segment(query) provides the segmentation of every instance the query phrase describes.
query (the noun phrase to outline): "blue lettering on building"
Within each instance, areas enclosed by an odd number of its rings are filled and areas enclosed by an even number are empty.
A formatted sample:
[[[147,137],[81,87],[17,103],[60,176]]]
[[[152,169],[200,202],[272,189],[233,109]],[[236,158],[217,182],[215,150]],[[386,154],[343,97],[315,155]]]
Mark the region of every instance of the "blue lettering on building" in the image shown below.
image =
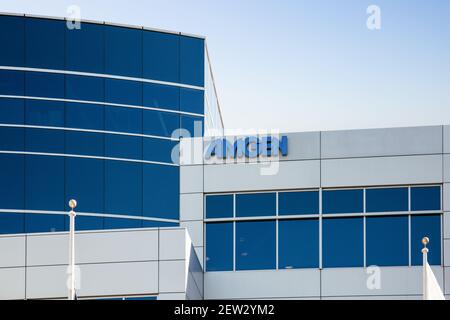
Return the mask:
[[[260,156],[264,156],[269,157],[283,155],[281,156],[286,156],[288,152],[288,140],[287,136],[283,136],[279,139],[271,136],[260,137],[251,136],[234,140],[234,144],[225,138],[216,139],[210,142],[206,151],[205,158],[208,159],[215,156],[215,157],[224,159],[229,158],[240,158],[244,157],[251,158],[256,158]]]

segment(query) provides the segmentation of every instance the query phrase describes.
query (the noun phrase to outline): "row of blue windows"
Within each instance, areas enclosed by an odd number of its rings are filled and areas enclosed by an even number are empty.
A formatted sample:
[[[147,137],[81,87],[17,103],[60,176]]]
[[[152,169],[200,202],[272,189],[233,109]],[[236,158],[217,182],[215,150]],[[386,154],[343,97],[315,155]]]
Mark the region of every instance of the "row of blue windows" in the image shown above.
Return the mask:
[[[203,117],[199,117],[144,109],[107,106],[92,104],[72,103],[68,103],[53,101],[0,98],[0,124],[22,124],[38,126],[63,127],[91,130],[99,130],[128,133],[160,136],[165,137],[171,137],[175,130],[182,128],[188,131],[183,135],[200,136],[203,134]],[[196,124],[199,125],[196,131]],[[180,136],[179,133],[174,136]]]
[[[409,202],[412,211],[439,211],[441,207],[441,186],[412,186],[409,197],[409,187],[372,188],[360,189],[322,190],[322,212],[326,214],[376,212],[409,212]],[[208,195],[205,201],[206,208],[205,212],[206,218],[223,218],[240,217],[273,216],[277,215],[277,193],[278,195],[278,215],[290,215],[319,214],[319,191],[292,191],[288,192],[275,192],[240,194]],[[366,206],[364,212],[364,190],[365,192],[365,202]]]
[[[116,158],[135,160],[153,161],[171,164],[178,161],[176,157],[178,150],[178,142],[170,140],[135,136],[97,133],[77,131],[48,129],[5,127],[0,126],[0,150],[7,151],[50,153],[89,156]],[[172,152],[175,156],[172,160]]]
[[[65,99],[122,104],[150,107],[202,114],[204,113],[204,91],[195,89],[125,80],[95,77],[38,72],[27,72],[8,70],[0,70],[0,95],[9,95],[61,99]]]
[[[78,203],[77,208],[78,212],[117,214],[179,220],[179,167],[163,165],[96,159],[33,155],[0,154],[0,209],[17,209],[53,211],[64,211],[68,209],[67,204],[70,199],[76,199]]]
[[[60,232],[69,230],[69,220],[68,216],[59,214],[7,213],[0,213],[0,234],[38,233],[47,232]],[[94,230],[104,230],[119,229],[140,228],[163,227],[171,227],[178,226],[179,223],[159,222],[137,219],[115,218],[108,217],[88,216],[82,216],[78,215],[75,220],[75,228],[77,231]]]
[[[411,265],[422,265],[421,241],[424,236],[428,236],[431,240],[429,247],[429,263],[433,265],[441,265],[441,215],[412,215],[410,225],[408,216],[379,216],[366,218],[366,265],[391,266],[409,266],[409,257],[411,253]],[[206,223],[206,271],[233,271],[233,255],[235,251],[235,270],[276,269],[277,221],[264,221]],[[364,267],[364,217],[356,218],[323,218],[322,235],[322,262],[324,268],[339,267]],[[297,220],[278,220],[278,269],[307,268],[319,268],[319,219],[299,219]],[[233,239],[233,227],[235,223],[235,239]],[[411,243],[409,243],[409,227],[411,231]]]
[[[0,20],[0,43],[4,44],[0,53],[0,65],[9,66],[66,70],[108,74],[152,79],[200,86],[204,86],[204,40],[186,36],[122,27],[88,23],[81,23],[81,28],[72,30],[66,27],[66,21],[35,18],[6,16],[1,15]]]

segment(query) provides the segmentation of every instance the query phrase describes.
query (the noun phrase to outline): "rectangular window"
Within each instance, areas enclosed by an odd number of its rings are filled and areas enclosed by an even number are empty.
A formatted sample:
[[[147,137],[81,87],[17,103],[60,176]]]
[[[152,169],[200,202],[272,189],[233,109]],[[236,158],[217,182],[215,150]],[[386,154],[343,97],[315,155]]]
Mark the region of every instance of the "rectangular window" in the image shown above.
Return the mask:
[[[0,43],[8,45],[2,45],[2,50],[0,50],[0,65],[9,66],[14,66],[23,67],[25,64],[25,45],[24,41],[25,35],[25,30],[24,17],[10,16],[2,15],[0,18]]]
[[[110,131],[118,132],[135,133],[142,134],[142,109],[131,108],[121,107],[105,107],[105,130]]]
[[[16,234],[23,233],[25,232],[24,227],[25,227],[24,222],[24,214],[12,213],[2,213],[4,212],[0,213],[0,234]]]
[[[409,263],[409,256],[408,252],[409,248],[408,243],[408,216],[387,216],[385,217],[366,217],[366,261],[368,266],[372,265],[385,266],[407,266]]]
[[[363,267],[363,218],[329,218],[327,219],[323,219],[322,233],[323,237],[323,267]]]
[[[131,215],[142,216],[142,164],[122,161],[106,160],[105,163],[105,213],[112,214]],[[105,227],[106,229],[108,224],[105,219]]]
[[[62,70],[65,68],[65,37],[66,21],[49,19],[31,18],[25,18],[25,38],[26,66],[33,68],[40,68]]]
[[[104,134],[105,142],[105,156],[107,157],[118,158],[131,159],[142,160],[142,137],[122,135],[110,134]]]
[[[279,262],[279,269],[305,268],[319,268],[319,223],[318,219],[302,219],[300,220],[280,220],[278,228]]]
[[[142,43],[143,31],[140,29],[136,29],[113,26],[104,26],[105,40],[105,73],[109,74],[136,77],[142,77],[142,66],[143,56]]]
[[[204,114],[204,90],[198,90],[186,88],[180,88],[180,110],[182,111],[194,113],[199,114]]]
[[[99,156],[104,156],[104,135],[99,133],[86,132],[70,131],[65,131],[65,153],[68,154],[80,155]]]
[[[65,34],[66,38],[65,46],[66,50],[66,64],[67,70],[80,71],[96,73],[104,73],[104,58],[105,54],[104,45],[104,25],[94,24],[82,22],[80,29],[72,29],[66,28]]]
[[[180,118],[178,114],[172,113],[162,112],[150,110],[143,110],[143,134],[148,135],[153,135],[167,137],[171,137],[175,130],[179,129],[180,125]]]
[[[233,218],[233,195],[229,195],[210,195],[206,196],[205,201],[206,206],[205,210],[206,214],[206,218]]]
[[[179,163],[175,147],[177,147],[178,143],[177,141],[163,140],[164,139],[143,138],[143,160],[152,161],[162,162],[167,163]],[[173,160],[172,157],[172,151],[175,152]]]
[[[142,228],[142,220],[138,219],[131,219],[117,218],[113,218],[105,217],[104,220],[104,229],[123,229],[138,228]]]
[[[428,186],[424,187],[411,187],[411,210],[414,211],[439,210],[441,210],[441,190],[440,186]]]
[[[42,129],[25,128],[25,147],[26,151],[35,152],[61,153],[64,153],[65,147],[65,141],[64,136],[65,134],[63,130]]]
[[[43,126],[47,126],[64,127],[64,103],[55,101],[35,100],[26,100],[25,107],[25,120],[26,124],[32,125]]]
[[[25,214],[25,232],[28,233],[54,232],[65,231],[67,230],[65,224],[65,215],[59,214],[32,214],[28,213],[30,214]]]
[[[204,41],[205,40],[191,37],[181,36],[180,39],[180,82],[186,84],[198,86],[204,86],[204,63]]]
[[[75,103],[66,103],[65,108],[65,121],[66,127],[84,129],[104,130],[104,106],[102,105],[91,104]]]
[[[24,72],[19,71],[7,70],[0,70],[0,95],[7,95],[24,96],[25,90],[25,83],[24,76],[25,78]]]
[[[179,220],[179,167],[150,164],[143,164],[143,216]]]
[[[143,105],[148,107],[173,110],[178,111],[180,110],[180,90],[178,87],[149,83],[143,83]]]
[[[258,221],[254,222],[236,222],[236,270],[251,270],[272,269],[276,269],[276,225],[275,221]]]
[[[144,30],[143,35],[143,64],[144,78],[172,82],[179,82],[179,36],[177,35],[159,32],[149,31]]]
[[[24,184],[24,155],[8,154],[0,154],[0,204],[0,209],[24,209],[24,191],[25,193]]]
[[[131,81],[114,79],[105,79],[105,102],[138,106],[142,106],[142,82]]]
[[[66,75],[65,95],[67,99],[87,101],[94,101],[103,102],[105,94],[104,93],[105,85],[104,83],[105,79],[101,78],[84,76],[72,75]]]
[[[208,223],[206,226],[206,247],[205,258],[206,270],[207,272],[214,271],[233,271],[233,223]]]
[[[276,193],[253,193],[251,194],[236,194],[236,216],[239,217],[266,216],[276,216]]]
[[[400,188],[372,188],[366,189],[366,212],[385,212],[404,211],[408,211],[408,188],[404,187]]]
[[[68,209],[64,202],[64,157],[50,156],[41,156],[27,155],[25,162],[25,208],[29,210],[41,210],[62,211]]]
[[[9,151],[24,151],[25,132],[24,128],[4,127],[0,127],[0,150]]]
[[[25,96],[36,97],[55,98],[64,99],[65,95],[65,82],[64,75],[60,74],[45,73],[37,72],[25,72]]]
[[[423,237],[428,237],[430,241],[427,247],[429,249],[428,256],[428,263],[431,265],[441,265],[441,243],[442,239],[441,234],[441,215],[420,215],[411,217],[411,253],[412,265],[422,265],[423,261],[423,256],[421,251],[423,247],[422,241]]]
[[[91,213],[103,213],[105,197],[104,192],[104,160],[81,158],[71,158],[69,157],[65,159],[65,204],[71,199],[76,199],[78,204],[77,207],[77,211]],[[95,219],[85,219],[86,223],[90,220],[97,223],[99,221],[94,221]],[[76,220],[78,221],[80,217],[77,216]]]
[[[323,212],[324,214],[333,213],[363,213],[363,189],[349,189],[347,190],[327,190],[322,192]]]
[[[24,124],[24,99],[14,99],[0,98],[0,123],[5,124]]]
[[[303,191],[301,192],[279,192],[279,215],[288,215],[311,214],[319,214],[319,191]]]

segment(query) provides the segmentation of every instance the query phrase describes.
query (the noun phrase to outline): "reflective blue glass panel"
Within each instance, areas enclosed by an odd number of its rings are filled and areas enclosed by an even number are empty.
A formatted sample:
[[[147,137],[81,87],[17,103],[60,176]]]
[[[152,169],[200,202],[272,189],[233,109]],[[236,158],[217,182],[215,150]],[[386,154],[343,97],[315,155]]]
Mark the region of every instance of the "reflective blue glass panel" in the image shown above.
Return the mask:
[[[25,64],[25,44],[24,40],[25,36],[25,26],[23,17],[9,16],[2,15],[0,18],[0,43],[8,45],[2,45],[2,50],[0,50],[0,65],[9,66],[14,66],[23,67]]]
[[[88,230],[102,230],[103,228],[103,223],[104,219],[103,217],[87,216],[82,216],[78,214],[76,217],[75,222],[75,230],[79,231]],[[65,218],[65,230],[69,230],[69,218],[67,215]]]
[[[165,33],[149,31],[143,31],[143,64],[144,78],[173,82],[179,82],[179,36],[177,35]]]
[[[12,213],[0,213],[0,234],[13,234],[24,233],[25,222],[24,218],[24,214]]]
[[[63,99],[65,96],[65,89],[64,75],[60,74],[45,73],[37,72],[25,72],[25,95],[32,97],[39,97],[58,98]]]
[[[66,127],[75,128],[85,129],[104,130],[104,106],[100,105],[93,104],[73,103],[66,103],[65,108],[65,123]]]
[[[24,124],[24,99],[14,99],[0,98],[0,123],[5,124]]]
[[[124,104],[136,106],[142,106],[142,83],[140,82],[122,80],[112,79],[105,79],[105,101],[111,103]]]
[[[428,187],[411,187],[411,211],[437,210],[441,210],[441,191],[440,186],[432,186]]]
[[[408,216],[387,216],[385,217],[366,217],[366,259],[367,265],[390,266],[405,266],[409,264],[408,225]]]
[[[200,114],[204,114],[204,94],[203,90],[198,90],[186,88],[180,88],[180,110],[187,112]]]
[[[105,163],[105,213],[113,214],[132,215],[142,216],[142,165],[143,164],[123,161],[111,161],[107,160]],[[105,229],[110,224],[105,220]]]
[[[204,125],[203,119],[202,117],[198,117],[182,115],[181,118],[181,128],[187,130],[188,134],[189,133],[190,137],[202,137],[204,128],[203,123]]]
[[[366,189],[366,212],[381,212],[404,211],[408,211],[408,188],[405,187],[401,188],[382,188]]]
[[[145,228],[155,228],[174,227],[178,227],[179,225],[179,223],[164,222],[147,220],[142,220],[142,227]],[[145,213],[144,214],[145,216]]]
[[[148,135],[153,135],[167,137],[171,137],[172,133],[179,128],[180,124],[180,118],[178,114],[172,113],[162,112],[150,110],[143,110],[143,134]]]
[[[65,147],[64,130],[43,129],[39,129],[25,128],[25,147],[26,151],[37,152],[60,153],[64,153]]]
[[[78,158],[67,157],[65,160],[65,204],[71,199],[77,199],[77,211],[81,212],[96,213],[104,213],[104,203],[105,199],[104,194],[104,161],[96,159]],[[95,219],[85,219],[87,224],[88,220],[93,220],[93,222],[98,223]],[[76,219],[77,221],[79,219],[78,215]]]
[[[251,194],[236,194],[236,216],[239,217],[264,216],[276,216],[276,193],[253,193]]]
[[[25,49],[26,67],[41,68],[63,70],[65,67],[65,37],[66,21],[58,20],[31,18],[25,18]]]
[[[206,196],[205,205],[206,203],[205,213],[206,211],[206,218],[229,218],[233,217],[233,195],[210,195]]]
[[[412,265],[422,265],[423,261],[423,256],[421,251],[423,247],[422,240],[423,237],[427,237],[431,240],[427,246],[429,250],[428,255],[428,263],[431,265],[441,265],[441,215],[426,215],[414,216],[411,217],[411,259]]]
[[[25,105],[25,123],[31,125],[49,126],[64,127],[64,103],[62,102],[39,100],[26,100]]]
[[[25,182],[25,208],[31,210],[50,210],[59,211],[66,210],[67,208],[64,203],[64,157],[50,156],[41,156],[27,155],[25,162],[25,173],[26,177]]]
[[[323,267],[363,267],[363,218],[333,218],[331,219],[323,219],[323,252]]]
[[[143,164],[143,215],[146,217],[152,217],[179,220],[179,167],[151,164]]]
[[[81,155],[100,156],[104,156],[104,136],[103,134],[87,132],[69,131],[65,131],[65,154]]]
[[[8,154],[0,154],[0,209],[24,209],[24,177],[24,155]]]
[[[103,78],[89,77],[85,76],[71,75],[66,75],[65,94],[66,99],[104,102],[104,91],[105,87]]]
[[[133,159],[142,160],[142,137],[122,135],[110,134],[104,134],[105,142],[105,156],[107,157],[120,158]]]
[[[0,126],[0,150],[9,151],[24,151],[25,135],[25,131],[23,128],[3,127]]]
[[[65,231],[67,230],[65,224],[65,215],[59,214],[25,214],[25,232],[29,233],[52,232]]]
[[[179,111],[180,107],[180,92],[178,87],[149,83],[143,83],[143,105],[147,107],[166,109]]]
[[[178,154],[177,152],[178,148],[176,149],[178,142],[169,140],[148,138],[143,138],[143,160],[152,161],[162,162],[167,163],[179,163]],[[172,150],[174,150],[175,154],[173,160],[171,154],[172,154]]]
[[[254,222],[236,222],[236,270],[250,270],[271,269],[275,269],[276,265],[276,226],[275,221],[258,221]]]
[[[319,214],[319,191],[303,191],[301,192],[279,192],[279,211],[279,215],[286,215],[309,214]]]
[[[180,39],[180,81],[181,83],[199,86],[204,86],[204,40],[196,38],[181,36]]]
[[[348,190],[327,190],[322,192],[323,213],[363,213],[363,189],[350,189]]]
[[[142,109],[131,108],[121,107],[105,107],[105,130],[110,131],[118,132],[137,133],[142,133]]]
[[[105,217],[104,220],[104,229],[122,229],[137,228],[141,228],[142,226],[142,220],[138,219],[133,219],[113,218]]]
[[[24,96],[25,88],[25,77],[24,72],[19,71],[5,70],[0,70],[0,95],[11,95]]]
[[[280,220],[278,228],[279,262],[279,269],[305,268],[319,268],[319,224],[318,219],[302,219],[300,220]]]
[[[66,28],[65,32],[66,36],[65,49],[66,47],[66,67],[68,70],[89,72],[98,73],[104,73],[104,26],[102,25],[81,22],[80,29],[72,29]]]
[[[207,272],[214,271],[229,271],[233,270],[233,223],[208,223],[206,226],[206,247],[205,256],[206,270]]]
[[[105,73],[110,74],[137,77],[142,77],[142,38],[143,30],[111,26],[104,26],[105,40]]]

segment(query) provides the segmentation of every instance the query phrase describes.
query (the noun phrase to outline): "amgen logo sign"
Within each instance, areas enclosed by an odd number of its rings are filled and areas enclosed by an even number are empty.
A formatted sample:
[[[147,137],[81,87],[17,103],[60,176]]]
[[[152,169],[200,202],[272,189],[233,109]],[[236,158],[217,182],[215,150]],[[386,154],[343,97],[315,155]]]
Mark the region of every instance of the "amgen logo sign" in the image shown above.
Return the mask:
[[[210,142],[206,150],[205,159],[211,159],[211,157],[215,157],[223,159],[230,158],[241,158],[245,156],[247,158],[256,158],[260,156],[272,157],[276,157],[280,155],[285,156],[288,154],[288,140],[287,136],[282,136],[280,139],[272,136],[259,137],[253,136],[248,136],[250,137],[239,138],[232,142],[225,138],[216,139]]]

